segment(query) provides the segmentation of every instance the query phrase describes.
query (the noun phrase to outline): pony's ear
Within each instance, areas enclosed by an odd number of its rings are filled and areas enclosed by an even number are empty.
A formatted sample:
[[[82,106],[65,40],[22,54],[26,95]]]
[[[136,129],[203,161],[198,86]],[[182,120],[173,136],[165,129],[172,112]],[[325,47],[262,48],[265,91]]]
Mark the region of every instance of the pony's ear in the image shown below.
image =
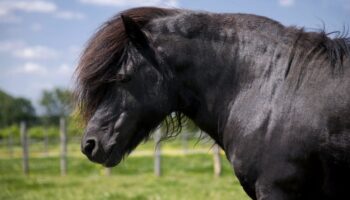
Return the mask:
[[[144,33],[136,22],[131,18],[125,15],[121,15],[121,18],[123,22],[125,30],[127,36],[131,42],[136,48],[144,57],[147,60],[159,71],[160,70],[155,51],[150,44],[149,41]]]

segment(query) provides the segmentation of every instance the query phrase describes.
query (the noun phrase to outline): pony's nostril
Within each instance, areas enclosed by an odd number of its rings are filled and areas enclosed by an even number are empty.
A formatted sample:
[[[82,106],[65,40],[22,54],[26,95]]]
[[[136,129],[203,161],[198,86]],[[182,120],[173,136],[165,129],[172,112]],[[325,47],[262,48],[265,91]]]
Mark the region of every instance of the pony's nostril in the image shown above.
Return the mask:
[[[106,156],[104,151],[103,150],[102,146],[100,146],[98,139],[94,137],[86,138],[82,143],[82,151],[91,161],[99,163],[103,163],[106,159]]]
[[[86,140],[86,141],[83,147],[83,153],[87,155],[88,156],[94,156],[92,155],[93,153],[95,148],[97,148],[96,144],[96,140],[94,139],[90,139]]]

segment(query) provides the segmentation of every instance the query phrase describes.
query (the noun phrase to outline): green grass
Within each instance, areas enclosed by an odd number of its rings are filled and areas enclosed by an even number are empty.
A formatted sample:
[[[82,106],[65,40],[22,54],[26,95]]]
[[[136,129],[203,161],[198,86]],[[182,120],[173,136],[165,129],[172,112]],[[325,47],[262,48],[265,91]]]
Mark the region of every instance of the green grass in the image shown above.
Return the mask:
[[[176,155],[166,155],[162,157],[163,176],[158,178],[153,175],[153,156],[131,156],[128,158],[117,167],[112,169],[112,176],[105,176],[105,169],[101,166],[90,162],[84,157],[76,152],[68,159],[68,173],[65,177],[60,176],[59,163],[59,158],[53,153],[48,157],[37,157],[33,156],[30,160],[30,176],[23,175],[21,165],[21,159],[18,157],[12,158],[0,157],[0,199],[37,200],[89,200],[122,199],[145,200],[213,199],[217,200],[232,199],[243,200],[248,198],[242,189],[238,181],[233,174],[231,168],[223,155],[223,172],[222,176],[218,178],[213,176],[212,156],[208,149],[208,153],[186,155],[182,154]],[[141,147],[137,150],[152,150],[153,145],[147,144]],[[164,149],[174,149],[179,145],[172,144],[168,147],[164,145]],[[75,145],[69,148],[73,150],[79,148]]]

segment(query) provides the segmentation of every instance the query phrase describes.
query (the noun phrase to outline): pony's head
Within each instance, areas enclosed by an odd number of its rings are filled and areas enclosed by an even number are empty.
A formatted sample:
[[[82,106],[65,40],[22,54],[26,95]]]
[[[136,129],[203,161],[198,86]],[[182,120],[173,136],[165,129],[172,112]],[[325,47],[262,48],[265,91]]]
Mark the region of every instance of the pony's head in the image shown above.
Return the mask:
[[[76,71],[77,85],[75,92],[78,108],[87,123],[81,146],[84,154],[91,160],[109,166],[117,165],[125,155],[132,151],[140,142],[148,137],[150,132],[173,111],[173,90],[170,83],[172,75],[166,72],[166,67],[150,42],[142,28],[152,18],[169,15],[171,10],[152,8],[139,8],[126,11],[116,16],[104,24],[91,39],[81,57],[79,65]]]

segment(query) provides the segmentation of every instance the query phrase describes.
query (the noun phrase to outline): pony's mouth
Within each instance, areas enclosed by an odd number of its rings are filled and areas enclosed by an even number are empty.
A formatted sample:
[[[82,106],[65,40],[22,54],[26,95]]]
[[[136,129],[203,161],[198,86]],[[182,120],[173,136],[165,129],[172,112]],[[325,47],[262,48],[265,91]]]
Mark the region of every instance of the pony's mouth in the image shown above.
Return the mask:
[[[121,149],[125,149],[125,147],[121,148],[120,147],[118,144],[116,139],[114,139],[113,144],[110,145],[109,149],[110,149],[108,153],[107,152],[107,157],[105,161],[101,164],[104,165],[106,167],[113,167],[117,165],[121,162],[122,159],[124,154],[122,150],[121,152]]]
[[[118,152],[116,147],[113,147],[112,151],[111,152],[108,156],[104,163],[102,164],[106,167],[113,167],[118,165],[121,161],[123,157],[123,156],[119,151]]]
[[[135,134],[131,134],[131,138],[123,145],[118,143],[119,140],[116,138],[110,148],[110,152],[108,153],[107,158],[102,164],[106,167],[113,167],[118,165],[122,160],[125,155],[126,154],[130,153],[133,149],[134,148],[132,144],[136,143],[134,142],[132,138],[133,138],[132,136],[136,134],[134,133]],[[144,130],[139,130],[139,132],[144,132]]]

